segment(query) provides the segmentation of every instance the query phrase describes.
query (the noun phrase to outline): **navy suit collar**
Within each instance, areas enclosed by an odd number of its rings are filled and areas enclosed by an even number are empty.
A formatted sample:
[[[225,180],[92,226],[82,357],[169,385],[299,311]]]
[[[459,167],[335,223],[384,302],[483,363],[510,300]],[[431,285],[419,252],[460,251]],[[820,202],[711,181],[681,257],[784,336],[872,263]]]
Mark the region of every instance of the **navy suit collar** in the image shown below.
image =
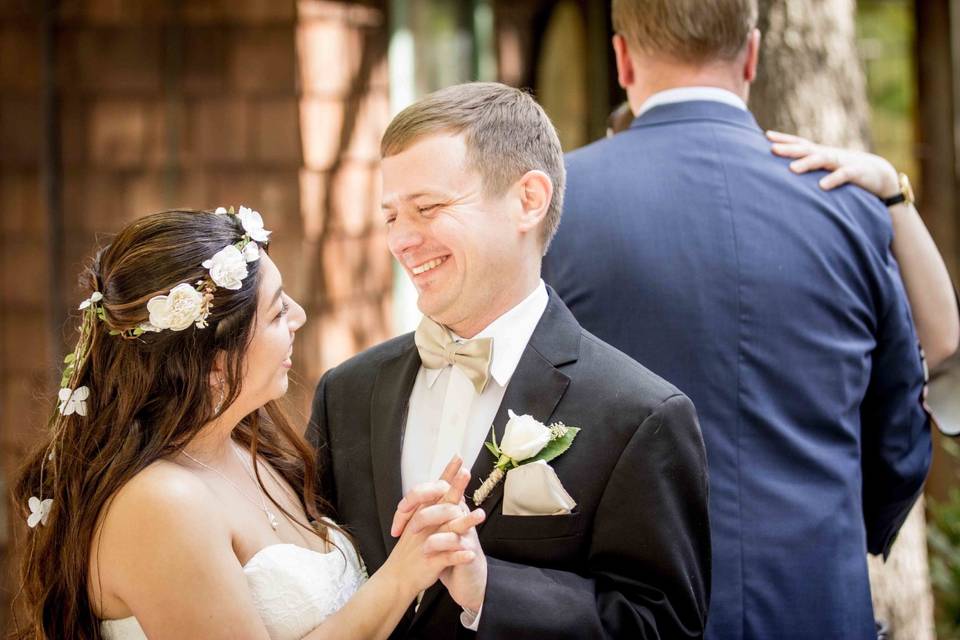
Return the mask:
[[[761,130],[751,112],[721,102],[706,100],[697,100],[664,104],[654,107],[633,120],[629,128],[633,129],[691,120],[709,120],[720,121],[748,128],[755,131]]]

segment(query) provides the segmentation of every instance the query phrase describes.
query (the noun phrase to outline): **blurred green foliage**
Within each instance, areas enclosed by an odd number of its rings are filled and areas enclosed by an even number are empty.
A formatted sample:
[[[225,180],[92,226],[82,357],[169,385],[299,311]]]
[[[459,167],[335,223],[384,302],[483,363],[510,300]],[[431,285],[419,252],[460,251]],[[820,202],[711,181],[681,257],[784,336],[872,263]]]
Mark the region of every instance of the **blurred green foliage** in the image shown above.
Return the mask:
[[[915,184],[920,183],[914,150],[914,111],[916,99],[916,85],[914,55],[915,23],[913,2],[905,0],[860,0],[857,4],[857,34],[858,46],[867,76],[867,88],[871,114],[871,132],[873,151],[887,158],[897,167],[912,177]]]

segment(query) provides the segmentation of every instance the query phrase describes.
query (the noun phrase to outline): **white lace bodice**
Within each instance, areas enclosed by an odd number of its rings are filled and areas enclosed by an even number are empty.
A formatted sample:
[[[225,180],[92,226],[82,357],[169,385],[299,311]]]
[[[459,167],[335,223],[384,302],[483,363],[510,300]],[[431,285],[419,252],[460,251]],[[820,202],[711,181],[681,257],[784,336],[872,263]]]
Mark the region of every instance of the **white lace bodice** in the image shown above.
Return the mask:
[[[340,609],[366,580],[366,572],[349,542],[339,532],[329,529],[332,539],[339,548],[325,554],[292,544],[276,544],[265,547],[255,554],[243,568],[254,602],[271,638],[275,640],[292,640],[302,638],[330,615]],[[104,620],[101,624],[101,632],[106,640],[144,640],[146,636],[135,617],[119,620]]]

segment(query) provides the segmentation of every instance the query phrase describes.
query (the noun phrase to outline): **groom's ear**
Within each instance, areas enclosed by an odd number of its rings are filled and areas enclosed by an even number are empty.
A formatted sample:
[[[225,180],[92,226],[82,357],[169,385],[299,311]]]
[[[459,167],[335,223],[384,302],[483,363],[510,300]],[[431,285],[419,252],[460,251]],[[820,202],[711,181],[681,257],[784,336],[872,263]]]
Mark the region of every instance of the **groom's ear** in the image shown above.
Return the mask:
[[[626,40],[621,34],[614,34],[612,38],[612,44],[614,49],[617,69],[618,85],[625,90],[635,82],[635,76],[632,59],[630,57]]]
[[[552,182],[548,175],[542,171],[532,170],[524,174],[517,183],[518,191],[521,205],[517,225],[518,231],[525,233],[538,228],[546,216],[553,194],[553,187]]]
[[[746,47],[746,53],[743,71],[744,79],[748,84],[753,82],[756,78],[760,52],[761,36],[759,29],[754,28],[748,36]]]

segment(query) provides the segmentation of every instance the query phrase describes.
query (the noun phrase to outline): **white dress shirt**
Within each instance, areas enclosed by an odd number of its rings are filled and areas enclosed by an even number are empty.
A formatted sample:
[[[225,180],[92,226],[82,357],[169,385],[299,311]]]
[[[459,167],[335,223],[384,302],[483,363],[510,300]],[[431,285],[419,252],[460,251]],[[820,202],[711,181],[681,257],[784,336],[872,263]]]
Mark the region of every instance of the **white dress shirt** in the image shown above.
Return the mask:
[[[548,297],[543,280],[529,296],[478,333],[475,338],[493,338],[490,378],[482,393],[477,394],[472,384],[458,368],[450,366],[440,369],[420,368],[411,394],[402,447],[401,462],[402,489],[405,496],[416,484],[436,480],[453,453],[460,453],[466,468],[471,468],[489,436],[494,419],[498,411],[506,389],[534,330],[547,306]],[[452,426],[461,428],[463,433],[454,438],[456,445],[449,453],[436,451],[442,432]]]
[[[728,90],[717,87],[699,86],[673,88],[658,92],[648,97],[638,110],[636,117],[657,106],[678,102],[693,101],[712,101],[724,103],[747,111],[747,105],[740,97]]]
[[[449,366],[439,369],[420,368],[411,393],[401,453],[401,474],[403,495],[418,484],[435,480],[454,453],[459,453],[467,470],[472,467],[488,438],[509,382],[518,365],[526,346],[548,303],[548,295],[542,279],[535,290],[520,303],[502,315],[473,338],[493,338],[489,381],[480,395],[470,381],[457,367]],[[469,629],[477,630],[483,608],[477,612],[463,611],[460,622]],[[454,336],[458,342],[464,339]]]

